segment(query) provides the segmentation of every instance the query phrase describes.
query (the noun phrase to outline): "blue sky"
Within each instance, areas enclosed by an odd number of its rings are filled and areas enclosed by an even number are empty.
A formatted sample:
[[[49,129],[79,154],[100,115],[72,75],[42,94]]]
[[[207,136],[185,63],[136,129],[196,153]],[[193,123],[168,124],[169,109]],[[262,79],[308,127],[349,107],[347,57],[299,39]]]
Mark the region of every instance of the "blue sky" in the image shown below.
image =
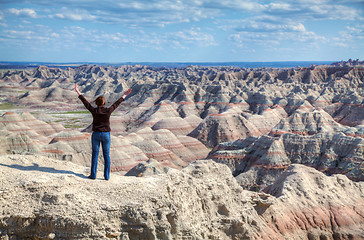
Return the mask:
[[[261,0],[256,1],[230,0],[109,0],[0,0],[0,61],[84,62],[107,62],[111,63],[126,62],[223,62],[246,61],[333,61],[364,58],[364,0],[296,0],[274,1]]]

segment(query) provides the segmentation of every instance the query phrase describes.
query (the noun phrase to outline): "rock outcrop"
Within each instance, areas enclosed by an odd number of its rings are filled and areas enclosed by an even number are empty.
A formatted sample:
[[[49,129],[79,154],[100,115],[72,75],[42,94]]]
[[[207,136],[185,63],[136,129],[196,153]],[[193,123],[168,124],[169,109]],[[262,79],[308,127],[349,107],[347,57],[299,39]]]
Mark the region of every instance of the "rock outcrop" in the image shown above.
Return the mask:
[[[333,133],[337,132],[341,132],[349,136],[359,137],[364,138],[364,125],[360,125],[355,127],[350,127],[340,124],[333,119],[328,113],[321,109],[312,109],[312,111],[296,111],[290,116],[281,120],[279,123],[272,128],[269,134],[272,135],[280,135],[284,133],[292,133],[302,135],[313,135],[322,132]]]
[[[168,172],[141,178],[120,176],[112,174],[109,181],[99,180],[90,180],[85,177],[87,169],[74,164],[38,156],[9,155],[0,157],[0,203],[2,207],[0,214],[0,236],[5,239],[25,239],[29,238],[46,239],[187,239],[308,239],[361,239],[364,234],[363,210],[364,206],[364,184],[353,182],[342,175],[328,177],[312,168],[294,164],[273,184],[268,187],[261,193],[250,192],[242,189],[233,177],[227,166],[210,161],[199,161],[192,163],[182,170],[169,169]]]
[[[360,239],[364,237],[362,230],[361,224],[363,224],[363,205],[364,201],[363,194],[363,182],[355,183],[351,181],[343,175],[339,174],[328,177],[312,168],[297,164],[293,164],[271,185],[264,189],[264,192],[275,197],[276,201],[261,215],[270,226],[274,226],[288,239]],[[327,226],[330,226],[328,230]]]
[[[171,169],[163,163],[151,158],[147,161],[139,164],[128,171],[124,176],[131,176],[140,177],[151,176],[159,174],[168,173],[168,171]]]
[[[258,136],[262,133],[249,121],[240,114],[234,113],[225,113],[223,114],[212,114],[204,119],[189,135],[190,136],[198,139],[208,147],[215,147],[218,143],[230,141],[236,139],[240,139],[245,138],[249,136]]]
[[[245,188],[249,189],[263,187],[272,183],[293,163],[300,163],[317,169],[328,174],[334,174],[339,173],[344,174],[351,179],[357,181],[364,181],[364,173],[361,166],[364,160],[364,140],[360,137],[353,137],[347,136],[342,133],[321,133],[309,136],[304,136],[296,134],[286,133],[278,137],[264,135],[260,137],[252,137],[242,140],[219,144],[208,156],[217,162],[227,164],[231,169],[238,180]]]

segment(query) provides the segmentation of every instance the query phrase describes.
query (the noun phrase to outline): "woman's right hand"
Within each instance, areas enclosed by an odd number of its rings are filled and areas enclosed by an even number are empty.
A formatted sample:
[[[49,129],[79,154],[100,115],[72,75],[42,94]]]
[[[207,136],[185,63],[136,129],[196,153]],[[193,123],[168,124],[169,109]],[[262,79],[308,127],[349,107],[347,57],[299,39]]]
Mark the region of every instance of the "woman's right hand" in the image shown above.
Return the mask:
[[[124,100],[132,91],[132,90],[130,87],[124,94],[122,97]]]

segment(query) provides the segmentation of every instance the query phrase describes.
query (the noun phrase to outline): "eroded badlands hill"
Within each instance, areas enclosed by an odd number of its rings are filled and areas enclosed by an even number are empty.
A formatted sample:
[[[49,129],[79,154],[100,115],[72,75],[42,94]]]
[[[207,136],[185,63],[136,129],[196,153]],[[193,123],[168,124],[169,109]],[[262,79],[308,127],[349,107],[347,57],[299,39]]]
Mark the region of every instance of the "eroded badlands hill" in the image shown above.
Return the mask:
[[[107,239],[111,238],[124,239],[272,239],[360,239],[364,237],[364,182],[357,183],[353,182],[343,175],[326,176],[313,168],[295,164],[291,165],[283,175],[263,192],[259,193],[243,190],[233,177],[228,167],[209,160],[199,161],[192,163],[181,171],[169,168],[166,173],[141,178],[120,176],[112,174],[109,181],[99,179],[92,181],[85,177],[86,168],[70,163],[40,156],[22,155],[5,155],[0,157],[0,204],[2,208],[0,214],[0,236],[5,239]]]
[[[259,133],[267,133],[283,118],[294,113],[297,109],[322,108],[327,112],[339,123],[350,126],[355,126],[363,124],[363,90],[364,64],[360,61],[355,63],[335,64],[328,66],[314,66],[307,68],[277,69],[267,68],[250,69],[231,67],[199,67],[193,66],[175,69],[139,66],[105,67],[87,65],[75,68],[69,68],[65,70],[40,66],[33,70],[11,70],[0,73],[0,83],[3,101],[10,102],[35,108],[40,107],[59,110],[72,109],[81,106],[73,91],[74,82],[78,84],[82,93],[91,100],[100,95],[104,95],[110,103],[117,99],[127,87],[132,86],[133,90],[132,94],[124,104],[123,110],[129,110],[131,106],[134,110],[123,112],[124,127],[129,129],[146,125],[151,127],[160,120],[167,117],[182,117],[195,116],[211,122],[207,117],[227,113],[232,114],[236,113],[251,123],[257,128],[252,134]],[[206,135],[210,124],[203,123],[196,135],[200,134],[202,138]],[[211,121],[216,123],[218,132],[223,138],[226,134],[224,126],[220,126],[219,118]],[[270,109],[275,109],[277,113],[268,115],[263,112]],[[264,124],[260,123],[266,119],[270,120]],[[218,134],[217,143],[221,142]]]
[[[353,173],[348,175],[351,179],[362,180],[362,167],[358,168],[363,160],[361,140],[364,134],[363,86],[364,72],[364,64],[360,61],[350,61],[328,65],[283,69],[265,68],[251,69],[232,67],[202,67],[192,66],[181,68],[158,68],[143,66],[131,66],[111,67],[86,65],[65,70],[41,66],[32,70],[9,70],[0,73],[1,101],[14,104],[24,108],[31,112],[42,112],[37,116],[52,126],[46,126],[42,123],[26,127],[22,126],[27,120],[15,119],[8,121],[9,114],[2,117],[2,129],[10,142],[15,138],[17,143],[13,146],[2,145],[3,152],[29,152],[36,148],[40,151],[49,153],[60,159],[71,159],[75,162],[86,164],[89,158],[89,135],[83,132],[89,132],[90,115],[85,115],[77,124],[78,129],[70,131],[54,124],[54,119],[42,113],[82,110],[83,107],[73,89],[75,82],[79,85],[81,91],[90,101],[102,93],[108,100],[108,105],[116,100],[127,88],[132,87],[132,93],[114,114],[111,119],[114,146],[113,147],[114,171],[125,172],[141,161],[145,161],[150,158],[167,161],[166,165],[182,167],[191,161],[206,157],[208,152],[207,148],[216,148],[210,157],[221,162],[234,161],[240,161],[241,156],[221,152],[225,147],[217,144],[263,136],[263,143],[266,135],[276,138],[289,132],[297,137],[285,138],[284,145],[274,144],[275,152],[280,153],[282,157],[275,156],[276,163],[270,155],[270,160],[261,159],[256,165],[263,164],[278,166],[286,159],[286,154],[290,158],[289,162],[306,163],[328,173]],[[328,133],[333,134],[339,133],[356,139],[347,142],[355,142],[354,146],[356,153],[352,164],[344,165],[338,160],[319,160],[327,155],[342,159],[347,155],[325,153],[331,137],[321,137]],[[290,149],[303,146],[308,141],[321,141],[324,147],[316,147],[314,154],[319,155],[319,159],[309,156],[312,150],[295,151],[309,157],[308,162],[297,159]],[[50,129],[57,128],[57,133],[47,132],[36,133],[40,126]],[[247,172],[250,168],[232,168],[234,173]],[[265,158],[268,155],[248,153],[255,158]],[[251,160],[245,160],[243,166],[249,166],[253,164]],[[271,145],[264,145],[260,147],[267,150]],[[40,141],[38,145],[31,142],[35,140]],[[224,154],[228,156],[227,160],[222,159]]]
[[[0,149],[0,154],[13,153],[35,153],[53,157],[82,165],[89,166],[91,157],[91,134],[70,129],[65,129],[62,125],[53,123],[47,123],[37,119],[28,112],[19,114],[7,112],[0,119],[0,138],[1,142]],[[182,168],[192,161],[205,158],[209,151],[201,142],[191,137],[180,135],[176,135],[167,129],[152,130],[151,128],[145,128],[136,132],[123,136],[112,136],[110,151],[111,163],[111,171],[116,172],[124,173],[141,162],[147,161],[150,157],[164,163],[164,165],[176,168]],[[99,162],[102,164],[103,160]]]

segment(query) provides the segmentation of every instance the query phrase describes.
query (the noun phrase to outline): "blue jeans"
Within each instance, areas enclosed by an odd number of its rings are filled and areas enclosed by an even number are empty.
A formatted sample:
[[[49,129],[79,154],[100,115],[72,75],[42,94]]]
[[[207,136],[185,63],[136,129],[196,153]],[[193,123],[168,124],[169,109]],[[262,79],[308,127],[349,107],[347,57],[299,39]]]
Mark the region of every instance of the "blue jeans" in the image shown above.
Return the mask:
[[[100,141],[102,145],[102,146],[104,161],[104,177],[107,181],[108,180],[110,176],[110,132],[93,132],[92,135],[92,156],[91,173],[90,178],[96,179],[97,169],[98,157],[99,153]]]

